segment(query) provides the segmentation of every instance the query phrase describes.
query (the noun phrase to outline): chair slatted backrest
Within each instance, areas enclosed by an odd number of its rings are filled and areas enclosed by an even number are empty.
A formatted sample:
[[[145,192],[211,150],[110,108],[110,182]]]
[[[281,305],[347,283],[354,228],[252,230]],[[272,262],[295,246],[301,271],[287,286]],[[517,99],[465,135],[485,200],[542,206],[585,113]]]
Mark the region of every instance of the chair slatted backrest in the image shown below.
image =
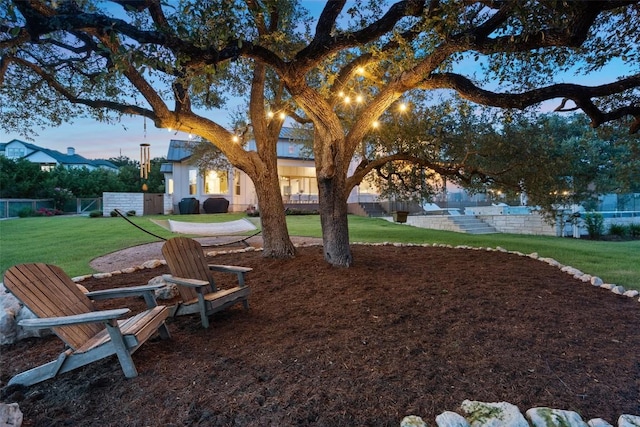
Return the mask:
[[[211,289],[205,292],[217,291],[217,289],[210,271],[201,245],[196,240],[184,237],[175,237],[166,241],[162,248],[162,253],[166,260],[171,273],[175,277],[201,280],[210,282]],[[185,302],[197,297],[197,293],[194,289],[183,286],[178,286],[181,297]]]
[[[4,284],[7,289],[39,318],[64,316],[87,313],[95,310],[93,303],[78,287],[60,267],[41,263],[28,263],[14,266],[6,271],[4,277]],[[84,344],[90,338],[105,328],[103,324],[91,323],[92,324],[70,325],[51,329],[70,347],[75,350]]]

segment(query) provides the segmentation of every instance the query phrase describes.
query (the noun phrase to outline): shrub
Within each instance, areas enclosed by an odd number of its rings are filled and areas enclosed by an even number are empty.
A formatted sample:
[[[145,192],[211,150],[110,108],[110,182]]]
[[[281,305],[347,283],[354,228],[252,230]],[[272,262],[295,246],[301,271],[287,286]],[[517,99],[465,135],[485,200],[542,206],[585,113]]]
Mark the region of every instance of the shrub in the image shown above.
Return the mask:
[[[110,216],[113,217],[117,217],[118,215],[118,213],[114,210],[113,209],[110,213]]]
[[[64,209],[64,207],[67,201],[71,200],[75,197],[71,191],[65,188],[55,187],[50,194],[50,197],[54,200],[54,204],[55,208],[60,210]]]
[[[285,215],[319,215],[319,213],[317,210],[295,209],[297,208],[287,208],[285,211]]]
[[[585,214],[585,218],[584,219],[588,234],[589,234],[590,238],[595,239],[599,238],[603,235],[604,231],[604,217],[598,213],[590,212]]]
[[[22,209],[18,212],[18,216],[21,218],[25,218],[28,217],[33,216],[35,215],[35,211],[34,213],[33,209],[27,207]]]
[[[629,234],[631,237],[635,238],[639,238],[640,236],[640,224],[629,224],[628,228]]]
[[[94,210],[89,213],[89,217],[94,218],[98,217],[102,217],[103,216],[103,212],[100,210]]]
[[[615,236],[621,237],[625,237],[627,233],[627,228],[625,225],[615,224],[611,224],[609,228],[609,234]]]

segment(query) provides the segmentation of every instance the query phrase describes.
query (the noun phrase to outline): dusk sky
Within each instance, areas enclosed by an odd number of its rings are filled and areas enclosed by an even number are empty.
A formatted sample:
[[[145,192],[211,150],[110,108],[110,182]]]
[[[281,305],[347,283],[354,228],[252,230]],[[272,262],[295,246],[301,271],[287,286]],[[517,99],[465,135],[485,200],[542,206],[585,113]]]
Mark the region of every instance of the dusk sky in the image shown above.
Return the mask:
[[[181,132],[169,131],[165,129],[157,129],[150,120],[146,120],[146,138],[144,121],[143,117],[124,117],[119,124],[109,124],[101,123],[91,119],[78,119],[72,124],[65,124],[61,126],[34,130],[38,135],[29,140],[23,136],[16,134],[7,134],[2,130],[0,136],[0,142],[6,142],[16,139],[34,144],[41,147],[56,150],[66,154],[68,147],[74,147],[77,154],[89,159],[117,157],[121,155],[126,156],[133,160],[139,160],[141,142],[150,144],[151,158],[166,157],[170,139],[188,139],[189,135]],[[228,123],[228,114],[224,112],[212,112],[208,117],[216,119],[219,123],[224,124]]]

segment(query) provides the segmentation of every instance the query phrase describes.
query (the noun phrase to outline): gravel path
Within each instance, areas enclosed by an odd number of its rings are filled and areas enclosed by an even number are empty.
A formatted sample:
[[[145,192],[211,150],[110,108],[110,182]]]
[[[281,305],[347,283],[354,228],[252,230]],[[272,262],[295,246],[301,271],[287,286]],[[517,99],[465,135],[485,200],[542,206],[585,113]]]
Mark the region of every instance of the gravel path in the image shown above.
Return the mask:
[[[161,249],[164,241],[135,246],[99,257],[90,262],[90,267],[98,272],[111,272],[137,266],[149,260],[158,259],[163,259]],[[235,243],[223,246],[221,244],[238,241],[238,236],[226,236],[222,237],[214,237],[196,238],[203,246],[208,251],[214,251],[216,248],[206,246],[215,246],[220,250],[234,249],[244,247],[242,243]],[[297,245],[312,244],[321,244],[322,238],[304,237],[292,236],[291,239],[293,243]],[[262,237],[258,235],[246,239],[249,245],[257,248],[262,246]]]

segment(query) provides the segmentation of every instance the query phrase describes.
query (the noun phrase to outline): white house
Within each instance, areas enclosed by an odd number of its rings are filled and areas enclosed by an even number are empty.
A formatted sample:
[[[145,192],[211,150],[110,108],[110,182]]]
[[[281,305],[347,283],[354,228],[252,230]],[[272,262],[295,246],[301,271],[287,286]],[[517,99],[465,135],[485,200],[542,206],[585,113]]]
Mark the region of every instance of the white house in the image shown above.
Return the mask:
[[[193,198],[197,200],[201,206],[208,198],[223,198],[229,201],[229,211],[243,211],[252,205],[257,207],[257,199],[254,185],[250,178],[238,169],[210,171],[204,174],[200,173],[196,165],[192,164],[191,159],[193,149],[197,143],[189,140],[171,140],[167,156],[167,162],[160,167],[165,179],[165,192],[171,196],[175,213],[179,213],[179,203],[184,199]],[[284,128],[281,132],[280,139],[277,144],[278,160],[278,172],[284,201],[309,202],[317,201],[317,188],[313,158],[304,157],[301,153],[302,144],[293,139],[288,128]],[[255,141],[249,141],[247,150],[255,150]]]
[[[179,204],[183,199],[192,198],[198,200],[200,207],[208,198],[223,198],[229,201],[229,211],[244,211],[251,205],[256,206],[257,202],[255,187],[247,175],[235,168],[229,171],[209,171],[203,175],[191,161],[192,150],[197,142],[185,140],[170,140],[167,161],[160,169],[164,173],[166,193],[172,196],[174,212],[179,213]],[[301,209],[313,209],[317,207],[318,199],[318,191],[313,154],[306,150],[293,129],[284,127],[281,131],[277,144],[278,172],[282,197],[286,206],[294,206]],[[349,202],[366,201],[376,201],[377,193],[364,182],[352,192]],[[255,141],[250,141],[247,146],[248,150],[256,150]]]
[[[18,159],[23,158],[33,163],[38,163],[43,171],[48,171],[60,165],[70,168],[85,168],[92,170],[101,168],[118,172],[118,167],[112,163],[105,160],[89,160],[75,153],[75,149],[72,147],[67,148],[67,153],[63,154],[58,151],[41,147],[15,139],[5,143],[0,143],[0,154],[10,159]]]

